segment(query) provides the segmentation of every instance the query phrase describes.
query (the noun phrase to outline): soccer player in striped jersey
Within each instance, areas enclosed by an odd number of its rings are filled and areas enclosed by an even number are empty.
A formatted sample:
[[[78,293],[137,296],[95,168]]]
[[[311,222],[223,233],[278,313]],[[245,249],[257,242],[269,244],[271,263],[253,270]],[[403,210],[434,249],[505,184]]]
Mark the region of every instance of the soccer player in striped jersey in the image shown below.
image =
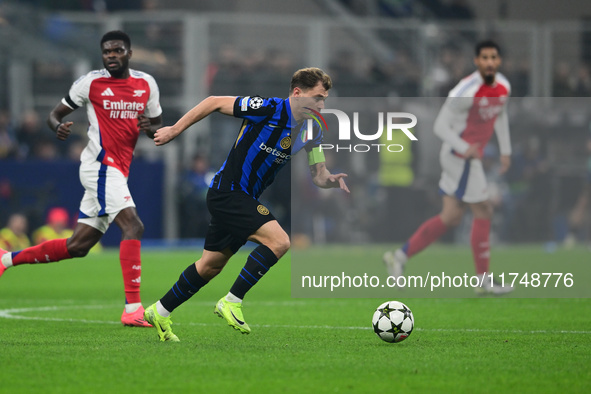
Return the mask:
[[[511,163],[511,148],[508,119],[506,107],[511,88],[506,78],[497,71],[501,63],[499,46],[494,41],[484,41],[477,44],[474,62],[477,70],[462,80],[452,89],[435,122],[434,131],[443,141],[440,157],[440,162],[443,170],[439,185],[443,200],[442,211],[422,224],[403,246],[393,253],[389,251],[384,254],[384,259],[389,275],[397,277],[402,275],[407,260],[441,237],[447,230],[460,224],[463,215],[468,205],[474,216],[471,233],[471,244],[477,276],[489,273],[489,238],[491,219],[493,212],[487,189],[487,183],[481,160],[484,148],[495,131],[500,149],[501,173],[507,172]],[[503,294],[511,291],[512,287],[501,287],[497,283],[484,280],[483,286],[476,289],[477,293]]]
[[[215,313],[226,320],[229,325],[239,331],[248,334],[250,329],[243,316],[242,301],[245,295],[289,249],[291,240],[267,208],[258,201],[259,196],[273,181],[279,170],[300,150],[306,150],[314,184],[322,188],[338,188],[349,192],[344,180],[346,174],[331,174],[326,168],[323,154],[319,147],[322,140],[322,129],[315,127],[310,140],[306,121],[307,113],[322,109],[332,83],[330,77],[319,68],[306,68],[296,71],[292,78],[288,99],[254,97],[208,97],[183,116],[175,125],[157,130],[154,140],[157,145],[164,145],[176,137],[189,127],[212,113],[216,112],[244,119],[242,126],[225,162],[212,181],[207,196],[207,204],[212,217],[206,237],[203,253],[200,259],[189,265],[169,291],[157,302],[146,309],[145,319],[156,327],[161,341],[178,341],[178,337],[172,332],[170,314],[174,310],[220,273],[230,258],[249,240],[259,244],[248,257],[245,265],[227,295],[221,298],[213,309]]]
[[[129,61],[132,55],[130,39],[123,31],[110,31],[102,37],[100,44],[104,69],[92,71],[75,81],[68,94],[51,112],[48,119],[48,126],[56,133],[58,140],[66,140],[70,134],[73,122],[62,120],[79,107],[85,106],[89,122],[88,135],[89,141],[81,156],[80,179],[85,190],[80,206],[78,222],[71,238],[46,241],[39,245],[12,253],[0,250],[0,276],[7,268],[24,264],[49,263],[71,258],[86,256],[89,251],[101,238],[113,221],[122,229],[122,239],[120,245],[120,260],[124,283],[125,305],[121,318],[123,325],[149,327],[143,316],[144,309],[141,304],[140,293],[141,269],[140,242],[144,229],[128,187],[127,180],[134,149],[140,133],[144,131],[151,139],[162,122],[158,86],[152,76],[129,68]]]

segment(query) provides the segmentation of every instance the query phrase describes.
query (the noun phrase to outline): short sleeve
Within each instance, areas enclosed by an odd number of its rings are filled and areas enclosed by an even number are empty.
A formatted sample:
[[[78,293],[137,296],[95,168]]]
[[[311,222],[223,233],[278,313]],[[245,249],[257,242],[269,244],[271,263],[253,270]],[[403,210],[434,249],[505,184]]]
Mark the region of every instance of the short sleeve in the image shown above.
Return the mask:
[[[240,96],[236,98],[233,112],[235,117],[243,118],[256,123],[263,121],[274,114],[278,103],[276,98],[265,98],[257,96]]]
[[[90,73],[81,77],[73,83],[71,87],[67,96],[62,99],[62,103],[72,109],[77,109],[77,108],[85,105],[89,100],[89,92],[91,83],[93,79]]]
[[[150,93],[147,104],[144,114],[149,118],[156,118],[162,114],[162,109],[159,100],[160,95],[158,86],[155,80],[152,76],[145,74],[145,78],[148,84],[150,89]]]

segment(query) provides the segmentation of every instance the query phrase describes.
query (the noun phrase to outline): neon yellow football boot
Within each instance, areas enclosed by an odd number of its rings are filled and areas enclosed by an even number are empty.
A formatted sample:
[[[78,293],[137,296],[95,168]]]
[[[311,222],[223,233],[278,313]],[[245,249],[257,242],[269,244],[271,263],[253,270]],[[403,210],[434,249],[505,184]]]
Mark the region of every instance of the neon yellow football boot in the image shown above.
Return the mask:
[[[217,303],[214,309],[214,313],[220,317],[225,319],[228,323],[228,325],[239,331],[244,334],[249,334],[251,330],[247,323],[244,320],[242,309],[242,303],[235,303],[227,301],[223,296]]]
[[[164,341],[179,342],[179,338],[172,332],[171,325],[173,324],[170,317],[163,317],[159,315],[156,309],[156,304],[152,304],[147,308],[145,309],[144,316],[144,320],[156,327],[160,341]]]

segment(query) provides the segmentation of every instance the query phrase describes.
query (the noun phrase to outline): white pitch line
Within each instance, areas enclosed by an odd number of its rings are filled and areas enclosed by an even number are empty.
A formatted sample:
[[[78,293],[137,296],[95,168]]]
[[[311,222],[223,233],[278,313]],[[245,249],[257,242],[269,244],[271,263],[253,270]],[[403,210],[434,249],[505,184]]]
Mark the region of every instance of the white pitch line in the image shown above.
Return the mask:
[[[66,306],[56,306],[6,309],[0,309],[0,318],[26,320],[46,321],[69,322],[75,322],[93,324],[121,324],[121,321],[92,320],[69,318],[29,316],[17,315],[21,313],[52,311],[71,309],[102,309],[113,308],[113,305],[81,305],[77,306],[70,305]],[[562,330],[558,331],[542,330],[503,330],[493,329],[429,328],[424,328],[416,327],[414,331],[435,332],[464,332],[487,333],[512,334],[575,334],[590,335],[591,331],[574,331]],[[373,327],[355,326],[304,325],[289,325],[251,324],[251,327],[264,328],[307,329],[356,330],[371,330]],[[188,323],[174,323],[177,325],[202,326],[206,327],[211,326],[219,326],[219,324],[190,322]]]
[[[98,305],[91,305],[77,306],[69,305],[67,306],[54,306],[42,307],[24,308],[0,309],[0,318],[26,320],[50,321],[69,322],[76,322],[98,324],[121,324],[121,322],[106,321],[98,320],[76,319],[68,318],[41,317],[14,315],[20,313],[46,311],[55,311],[69,309],[104,309],[112,306]]]

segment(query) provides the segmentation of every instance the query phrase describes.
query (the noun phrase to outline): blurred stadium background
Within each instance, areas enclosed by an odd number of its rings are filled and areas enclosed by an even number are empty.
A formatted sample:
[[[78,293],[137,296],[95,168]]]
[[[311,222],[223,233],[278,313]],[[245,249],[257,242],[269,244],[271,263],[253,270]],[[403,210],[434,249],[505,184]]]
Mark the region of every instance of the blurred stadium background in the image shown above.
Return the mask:
[[[82,109],[72,114],[76,132],[66,144],[58,141],[44,123],[49,112],[67,92],[73,81],[91,69],[102,68],[98,43],[103,32],[120,28],[131,35],[133,52],[132,67],[152,74],[159,84],[165,125],[171,124],[207,95],[239,95],[286,96],[292,71],[310,65],[326,68],[334,79],[333,97],[388,97],[402,102],[411,97],[443,97],[458,80],[472,71],[473,45],[482,38],[496,39],[503,50],[503,72],[512,84],[514,97],[520,97],[518,109],[530,107],[544,98],[564,97],[554,117],[538,122],[522,122],[522,111],[510,112],[514,145],[513,171],[496,181],[495,242],[542,242],[585,241],[589,235],[588,176],[591,156],[590,131],[591,57],[591,2],[584,0],[563,0],[559,6],[551,0],[303,0],[298,2],[265,0],[134,0],[126,1],[104,0],[0,0],[0,228],[13,212],[24,212],[29,220],[29,232],[42,225],[47,211],[54,206],[63,206],[75,215],[82,192],[77,175],[78,156],[85,143],[86,115]],[[235,119],[213,115],[164,148],[156,148],[148,138],[140,138],[129,184],[146,228],[145,238],[172,242],[203,237],[207,221],[204,182],[222,163],[241,123]],[[410,218],[401,216],[392,234],[371,234],[371,226],[357,226],[358,231],[330,225],[331,217],[343,216],[336,208],[345,207],[351,212],[365,212],[368,200],[329,201],[315,209],[313,242],[400,242],[424,219],[438,210],[437,181],[440,171],[437,159],[438,141],[426,137],[410,164],[414,177],[412,184],[386,185],[364,176],[380,159],[362,161],[349,181],[367,194],[376,205],[388,206],[386,187],[406,188],[411,199],[421,204]],[[265,193],[264,199],[283,225],[290,224],[290,176],[284,176]],[[115,227],[103,238],[106,245],[117,245],[119,236]],[[462,242],[466,230],[461,228],[445,240]],[[493,145],[489,148],[490,157],[497,155]],[[359,218],[349,217],[349,223],[359,223]],[[586,198],[586,208],[578,211]]]

